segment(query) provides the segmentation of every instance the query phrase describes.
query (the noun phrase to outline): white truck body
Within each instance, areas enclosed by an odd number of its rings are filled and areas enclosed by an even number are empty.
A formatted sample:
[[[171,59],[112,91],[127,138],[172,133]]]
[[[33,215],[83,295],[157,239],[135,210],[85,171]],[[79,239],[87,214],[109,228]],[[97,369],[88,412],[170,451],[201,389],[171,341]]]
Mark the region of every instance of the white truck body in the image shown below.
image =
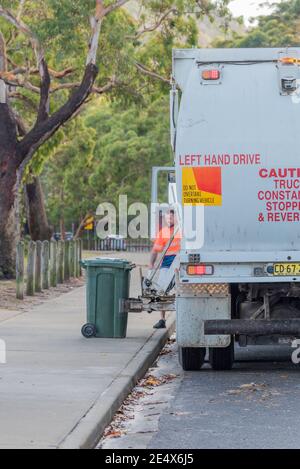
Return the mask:
[[[274,312],[276,319],[284,319],[282,300],[286,305],[288,297],[293,297],[293,319],[297,318],[298,287],[300,280],[300,140],[299,136],[300,124],[300,48],[282,49],[178,49],[173,51],[173,73],[174,85],[171,94],[171,135],[175,158],[177,195],[183,214],[183,237],[180,258],[180,272],[177,284],[177,336],[180,347],[228,347],[232,338],[229,334],[207,335],[203,332],[205,320],[254,319],[272,320]],[[203,232],[201,244],[192,246],[185,234],[187,211],[194,217],[195,230]],[[191,265],[210,266],[209,274],[189,275],[187,268]],[[254,342],[253,336],[247,337],[238,333],[245,343]],[[262,311],[255,317],[255,306]],[[291,318],[288,311],[285,318]]]

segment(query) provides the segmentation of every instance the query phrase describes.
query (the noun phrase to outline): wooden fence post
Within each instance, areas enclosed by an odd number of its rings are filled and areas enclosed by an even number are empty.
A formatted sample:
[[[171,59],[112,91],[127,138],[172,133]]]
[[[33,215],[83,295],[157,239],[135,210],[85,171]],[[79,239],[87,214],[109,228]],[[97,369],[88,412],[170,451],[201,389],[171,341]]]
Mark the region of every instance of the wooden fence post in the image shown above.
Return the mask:
[[[77,278],[78,276],[78,264],[79,260],[78,249],[78,242],[76,239],[74,242],[74,277]]]
[[[79,276],[79,253],[78,244],[78,240],[75,240],[74,245],[75,254],[74,257],[74,275],[77,279]]]
[[[17,246],[16,270],[16,295],[17,299],[22,300],[24,299],[24,244],[23,242],[19,242]]]
[[[72,239],[69,243],[69,267],[70,277],[73,278],[74,276],[74,269],[75,263],[74,256],[75,258],[74,246],[74,242]]]
[[[64,252],[64,281],[68,281],[70,278],[70,251],[69,246],[70,242],[69,241],[65,241],[64,244],[65,247]]]
[[[35,290],[35,273],[36,251],[36,245],[34,241],[30,241],[28,249],[27,273],[27,277],[26,294],[29,296],[34,296]]]
[[[58,284],[62,284],[64,281],[64,243],[61,239],[58,243],[57,257],[58,261],[57,272],[57,282]]]
[[[42,253],[42,289],[49,289],[49,241],[45,241],[41,244],[43,244]]]
[[[77,278],[78,266],[77,267],[78,261],[78,257],[77,244],[77,240],[74,240],[74,277]]]
[[[42,242],[37,240],[36,245],[36,254],[35,273],[35,291],[37,292],[41,292],[42,290]]]
[[[83,241],[81,238],[79,241],[79,277],[82,277],[82,268],[80,262],[82,261],[83,245]]]
[[[56,287],[57,285],[57,263],[56,258],[57,260],[57,245],[56,241],[52,240],[50,243],[50,286],[52,287]]]

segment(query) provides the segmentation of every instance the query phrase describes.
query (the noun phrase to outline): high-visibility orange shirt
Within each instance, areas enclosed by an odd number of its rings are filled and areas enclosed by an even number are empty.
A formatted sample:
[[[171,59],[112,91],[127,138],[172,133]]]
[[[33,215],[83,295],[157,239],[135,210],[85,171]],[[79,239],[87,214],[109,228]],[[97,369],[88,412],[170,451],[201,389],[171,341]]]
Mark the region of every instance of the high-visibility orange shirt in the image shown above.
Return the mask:
[[[173,235],[174,227],[169,228],[171,227],[165,226],[167,227],[162,228],[159,232],[153,246],[152,252],[157,253],[158,253],[162,252],[172,236]],[[181,236],[180,229],[176,234],[166,253],[166,255],[175,255],[180,251],[181,241]]]

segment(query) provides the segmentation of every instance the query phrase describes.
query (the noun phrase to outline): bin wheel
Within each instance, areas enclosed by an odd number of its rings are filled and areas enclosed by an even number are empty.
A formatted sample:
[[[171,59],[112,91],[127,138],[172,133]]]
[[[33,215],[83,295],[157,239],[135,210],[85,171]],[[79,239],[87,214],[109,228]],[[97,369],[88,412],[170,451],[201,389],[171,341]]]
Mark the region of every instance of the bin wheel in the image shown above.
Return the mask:
[[[86,338],[90,338],[95,337],[96,333],[96,327],[94,324],[88,323],[84,325],[81,330],[82,335]]]
[[[234,342],[233,337],[229,346],[225,348],[209,348],[209,360],[213,370],[222,371],[231,370],[234,362]]]
[[[204,363],[205,359],[206,352],[206,348],[192,348],[180,347],[179,350],[179,361],[184,371],[199,371],[202,367]]]

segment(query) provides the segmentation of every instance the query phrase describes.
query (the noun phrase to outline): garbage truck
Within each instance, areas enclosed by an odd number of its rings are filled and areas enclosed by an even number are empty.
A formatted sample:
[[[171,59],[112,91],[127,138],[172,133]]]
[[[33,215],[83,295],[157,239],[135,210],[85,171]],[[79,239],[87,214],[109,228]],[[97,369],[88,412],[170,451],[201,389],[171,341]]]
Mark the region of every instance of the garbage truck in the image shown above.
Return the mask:
[[[174,153],[177,198],[181,213],[182,242],[178,267],[176,271],[176,296],[177,338],[180,362],[185,370],[199,370],[204,363],[207,350],[212,368],[216,370],[230,370],[234,361],[234,341],[241,346],[289,343],[300,335],[300,55],[300,48],[206,49],[174,49],[170,107],[171,141]]]

